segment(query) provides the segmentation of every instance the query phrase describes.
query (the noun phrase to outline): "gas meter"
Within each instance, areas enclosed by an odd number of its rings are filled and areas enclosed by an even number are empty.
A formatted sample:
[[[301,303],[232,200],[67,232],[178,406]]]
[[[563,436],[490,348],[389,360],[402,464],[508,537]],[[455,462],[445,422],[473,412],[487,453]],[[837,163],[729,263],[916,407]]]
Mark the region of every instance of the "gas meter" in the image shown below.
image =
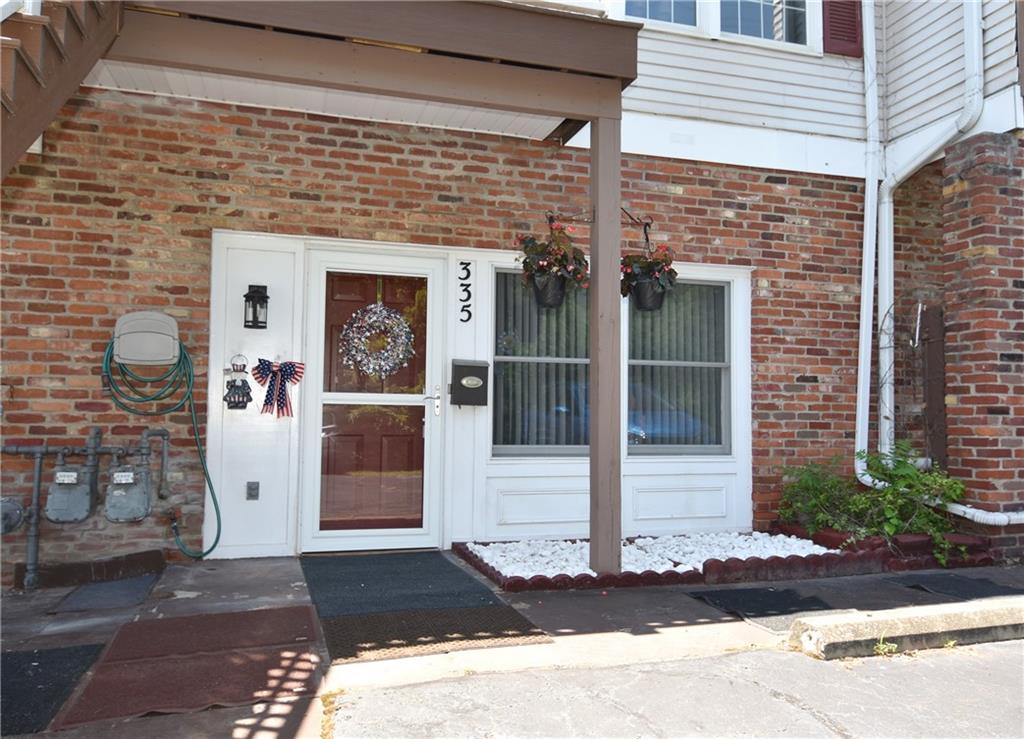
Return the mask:
[[[151,505],[149,488],[150,476],[148,465],[112,465],[110,469],[110,483],[107,487],[105,501],[105,515],[108,520],[119,523],[141,521],[149,514]]]

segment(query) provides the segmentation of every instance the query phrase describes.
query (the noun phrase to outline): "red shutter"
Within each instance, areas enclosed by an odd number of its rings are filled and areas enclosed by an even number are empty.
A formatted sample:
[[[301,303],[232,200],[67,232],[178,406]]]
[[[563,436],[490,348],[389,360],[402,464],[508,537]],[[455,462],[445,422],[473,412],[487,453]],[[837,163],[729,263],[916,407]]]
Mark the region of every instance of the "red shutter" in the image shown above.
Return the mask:
[[[860,0],[823,0],[823,11],[824,53],[835,54],[861,58],[863,52],[860,4]]]

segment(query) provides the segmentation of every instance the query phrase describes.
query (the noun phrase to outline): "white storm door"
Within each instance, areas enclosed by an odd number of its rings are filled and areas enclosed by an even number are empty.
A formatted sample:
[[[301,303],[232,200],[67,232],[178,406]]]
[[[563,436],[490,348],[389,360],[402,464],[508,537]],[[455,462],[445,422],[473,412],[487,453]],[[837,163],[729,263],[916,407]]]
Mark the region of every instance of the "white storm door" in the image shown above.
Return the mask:
[[[446,259],[375,254],[371,251],[320,251],[311,252],[307,312],[308,393],[303,431],[302,551],[328,551],[440,547],[441,540],[442,421],[447,399],[443,390],[443,297]]]

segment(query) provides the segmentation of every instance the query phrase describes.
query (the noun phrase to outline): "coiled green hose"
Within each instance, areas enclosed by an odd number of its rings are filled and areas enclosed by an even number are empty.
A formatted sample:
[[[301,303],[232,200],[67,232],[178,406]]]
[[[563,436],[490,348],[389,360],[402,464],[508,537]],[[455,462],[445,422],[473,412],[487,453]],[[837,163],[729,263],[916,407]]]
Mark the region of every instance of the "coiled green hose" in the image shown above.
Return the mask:
[[[219,543],[222,525],[220,507],[209,472],[205,452],[201,441],[193,396],[194,374],[192,360],[183,343],[179,341],[179,359],[165,373],[154,377],[148,377],[137,374],[127,367],[113,360],[114,345],[112,340],[107,347],[103,359],[102,372],[108,383],[115,406],[134,415],[151,417],[165,415],[181,410],[187,403],[190,414],[195,444],[198,451],[205,480],[209,488],[216,518],[216,535],[210,547],[204,551],[192,550],[183,543],[180,536],[177,519],[172,514],[171,527],[176,544],[181,552],[192,559],[202,559],[211,553]],[[134,406],[169,400],[174,397],[183,387],[185,391],[181,398],[168,407],[154,410],[144,410]],[[150,393],[141,388],[147,385],[156,387]],[[117,377],[112,372],[116,368]]]

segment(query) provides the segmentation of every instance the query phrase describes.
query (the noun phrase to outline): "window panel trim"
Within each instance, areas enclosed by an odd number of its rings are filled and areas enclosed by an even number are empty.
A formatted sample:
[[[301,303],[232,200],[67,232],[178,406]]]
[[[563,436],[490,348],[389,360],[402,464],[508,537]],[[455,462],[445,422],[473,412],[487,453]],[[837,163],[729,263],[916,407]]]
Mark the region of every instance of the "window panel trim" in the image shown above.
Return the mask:
[[[823,57],[823,19],[822,0],[807,0],[806,13],[806,43],[802,44],[758,38],[721,31],[721,16],[719,0],[697,0],[697,27],[625,15],[625,0],[604,0],[608,16],[613,19],[637,22],[642,21],[645,29],[673,34],[726,42],[734,44],[754,46],[794,54]]]
[[[495,362],[505,361],[510,362],[539,362],[543,364],[590,364],[590,359],[571,356],[527,356],[523,354],[495,354]]]

